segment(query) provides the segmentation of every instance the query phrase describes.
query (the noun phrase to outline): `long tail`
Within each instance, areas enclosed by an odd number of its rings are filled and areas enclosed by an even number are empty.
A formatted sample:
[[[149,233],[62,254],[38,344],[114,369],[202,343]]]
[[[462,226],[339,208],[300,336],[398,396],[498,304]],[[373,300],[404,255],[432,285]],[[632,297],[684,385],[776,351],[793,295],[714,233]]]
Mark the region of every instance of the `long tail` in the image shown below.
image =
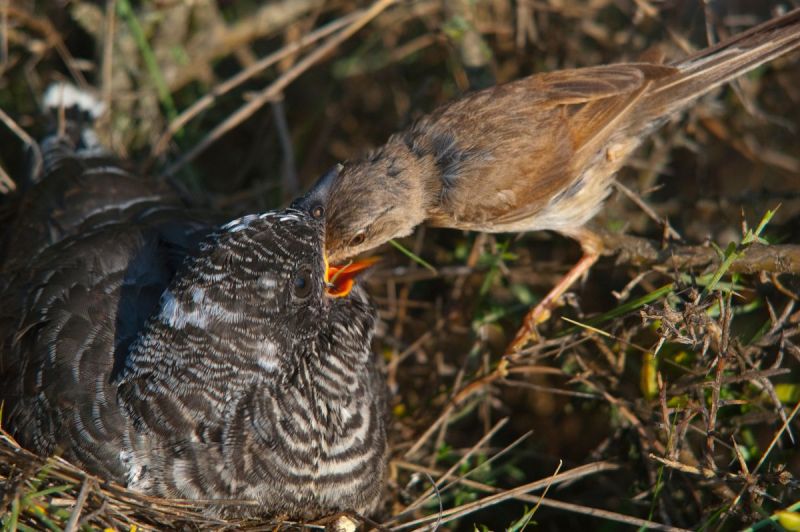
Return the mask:
[[[639,112],[644,112],[654,117],[672,114],[684,108],[697,98],[719,86],[747,72],[800,46],[800,9],[796,9],[786,14],[754,27],[671,65],[678,69],[677,73],[656,80],[647,92]]]

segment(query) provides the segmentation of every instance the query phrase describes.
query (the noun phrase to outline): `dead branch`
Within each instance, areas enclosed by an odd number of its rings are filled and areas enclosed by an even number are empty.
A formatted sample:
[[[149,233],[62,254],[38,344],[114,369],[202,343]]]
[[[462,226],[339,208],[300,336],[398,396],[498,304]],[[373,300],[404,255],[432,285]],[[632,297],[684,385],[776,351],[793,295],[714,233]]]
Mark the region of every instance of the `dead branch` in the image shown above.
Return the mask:
[[[661,249],[654,241],[645,238],[628,235],[605,232],[601,234],[605,249],[604,254],[617,256],[618,263],[658,268],[663,270],[712,269],[721,264],[721,258],[715,249],[706,246],[692,245],[671,245]],[[800,245],[791,244],[775,245],[752,244],[745,249],[743,256],[733,262],[729,271],[736,273],[752,274],[761,272],[778,273],[800,273]]]

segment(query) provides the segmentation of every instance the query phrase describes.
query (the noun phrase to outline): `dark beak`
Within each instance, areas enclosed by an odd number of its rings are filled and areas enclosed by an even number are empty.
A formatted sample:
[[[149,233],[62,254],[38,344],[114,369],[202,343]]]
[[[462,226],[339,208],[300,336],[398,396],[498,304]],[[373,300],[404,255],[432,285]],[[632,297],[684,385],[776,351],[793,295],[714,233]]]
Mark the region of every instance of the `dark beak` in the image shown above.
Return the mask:
[[[327,172],[320,177],[307,193],[294,201],[289,207],[304,211],[316,218],[315,212],[322,212],[317,209],[327,204],[327,199],[331,193],[333,186],[343,167],[341,164],[337,164]],[[323,210],[320,219],[324,214]]]

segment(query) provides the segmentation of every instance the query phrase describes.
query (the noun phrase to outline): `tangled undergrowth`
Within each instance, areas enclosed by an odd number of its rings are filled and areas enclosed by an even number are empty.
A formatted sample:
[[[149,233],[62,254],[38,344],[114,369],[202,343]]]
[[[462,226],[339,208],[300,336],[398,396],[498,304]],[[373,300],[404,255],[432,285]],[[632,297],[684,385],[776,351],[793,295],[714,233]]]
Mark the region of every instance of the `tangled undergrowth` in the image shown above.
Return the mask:
[[[540,341],[515,356],[502,355],[526,311],[581,255],[575,243],[548,235],[482,235],[422,228],[400,243],[422,261],[388,246],[366,285],[380,309],[381,327],[374,348],[384,355],[393,398],[391,476],[382,514],[373,521],[351,516],[367,528],[520,530],[535,523],[542,529],[790,529],[800,521],[797,411],[800,406],[800,149],[795,141],[800,120],[800,56],[796,53],[774,62],[700,102],[688,115],[664,127],[622,173],[618,189],[596,221],[608,253],[539,330]],[[0,1],[0,190],[10,195],[32,156],[26,146],[41,130],[36,99],[57,78],[97,87],[110,111],[100,128],[104,141],[148,170],[176,182],[192,202],[236,214],[279,207],[336,162],[363,153],[421,114],[469,90],[541,71],[633,59],[656,44],[675,58],[792,7],[792,2],[605,0],[434,0],[357,2],[349,0],[94,2]],[[9,530],[275,529],[302,525],[277,521],[221,521],[206,514],[203,504],[146,497],[87,475],[59,459],[34,457],[4,435],[0,443],[2,525]]]

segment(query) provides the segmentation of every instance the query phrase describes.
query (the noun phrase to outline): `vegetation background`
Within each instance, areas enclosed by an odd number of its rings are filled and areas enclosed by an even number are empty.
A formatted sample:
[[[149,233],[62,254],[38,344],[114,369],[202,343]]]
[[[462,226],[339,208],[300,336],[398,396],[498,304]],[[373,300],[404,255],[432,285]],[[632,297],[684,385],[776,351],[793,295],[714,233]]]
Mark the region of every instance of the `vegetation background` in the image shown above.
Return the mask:
[[[518,530],[534,524],[545,530],[790,528],[798,525],[800,457],[796,415],[800,400],[800,276],[800,53],[773,62],[709,97],[654,136],[621,173],[620,185],[595,223],[606,232],[608,253],[540,329],[541,341],[515,357],[502,356],[524,313],[581,255],[576,243],[549,234],[485,235],[422,228],[401,243],[424,261],[416,260],[390,246],[380,251],[384,259],[365,281],[381,313],[381,326],[374,348],[384,356],[392,395],[392,470],[383,513],[366,527]],[[337,161],[360,156],[418,117],[468,91],[543,71],[631,60],[657,44],[675,59],[798,5],[795,1],[739,0],[326,0],[110,0],[0,0],[0,189],[10,202],[33,153],[25,146],[43,130],[37,103],[47,84],[59,78],[95,88],[111,110],[99,127],[102,140],[142,169],[176,182],[190,202],[237,214],[281,207]],[[289,523],[220,521],[204,514],[202,505],[144,497],[86,475],[58,459],[42,460],[23,452],[5,435],[0,446],[0,505],[6,530],[167,528],[218,529],[240,526],[269,530]]]

